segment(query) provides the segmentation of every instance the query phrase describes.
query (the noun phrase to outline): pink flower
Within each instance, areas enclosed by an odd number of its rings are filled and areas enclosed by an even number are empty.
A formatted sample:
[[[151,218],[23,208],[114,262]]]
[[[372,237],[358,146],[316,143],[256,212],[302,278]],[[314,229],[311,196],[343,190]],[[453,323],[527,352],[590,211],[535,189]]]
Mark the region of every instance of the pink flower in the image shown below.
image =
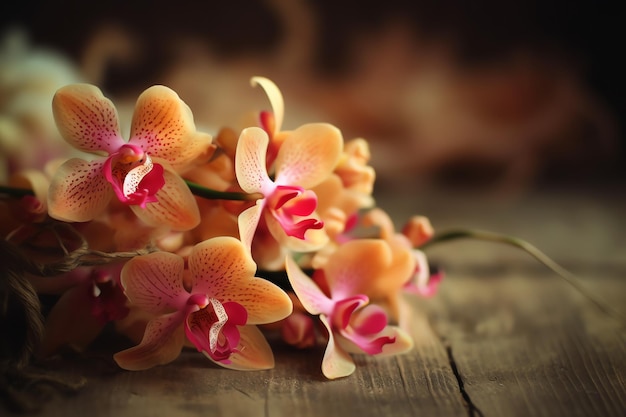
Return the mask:
[[[279,321],[292,312],[292,301],[281,289],[268,281],[255,277],[256,266],[239,240],[231,237],[216,237],[197,244],[193,249],[188,259],[188,269],[185,268],[185,259],[169,252],[157,252],[131,259],[122,270],[121,283],[131,304],[155,316],[148,324],[140,344],[115,355],[116,362],[124,369],[139,370],[173,361],[180,354],[185,338],[214,362],[226,367],[243,370],[272,368],[274,364],[272,352],[262,333],[255,325]]]
[[[57,125],[64,139],[78,150],[102,156],[91,161],[86,161],[78,158],[70,159],[59,168],[52,179],[48,196],[49,214],[56,219],[73,222],[82,222],[91,220],[104,212],[114,194],[121,203],[131,207],[138,217],[150,225],[166,225],[177,230],[189,230],[199,223],[199,212],[194,198],[187,186],[178,174],[189,168],[195,160],[213,151],[210,136],[196,131],[191,111],[175,92],[164,86],[153,86],[142,93],[136,104],[128,143],[122,138],[116,109],[111,101],[105,97],[97,87],[86,84],[75,84],[59,89],[53,98],[53,110]]]
[[[235,169],[238,182],[244,191],[250,193],[261,193],[264,197],[258,200],[256,205],[247,209],[240,214],[238,221],[241,240],[250,249],[259,221],[263,215],[269,231],[277,241],[291,250],[308,251],[318,249],[326,243],[328,238],[322,229],[324,225],[314,212],[317,206],[317,196],[310,189],[326,179],[332,172],[338,161],[343,145],[343,141],[340,131],[330,124],[317,123],[303,125],[286,136],[278,151],[274,165],[275,169],[275,180],[271,179],[266,166],[266,157],[269,141],[268,134],[260,128],[255,127],[244,129],[240,136],[235,157]]]
[[[115,265],[74,269],[64,276],[59,276],[52,279],[48,277],[33,281],[36,289],[41,293],[54,292],[59,289],[62,293],[59,299],[51,309],[47,316],[45,325],[46,331],[38,352],[40,356],[46,357],[57,352],[61,347],[70,346],[74,349],[83,350],[100,334],[107,323],[123,319],[128,313],[126,299],[119,284],[121,265]]]
[[[328,342],[322,363],[322,372],[329,379],[347,376],[354,372],[355,365],[349,353],[365,353],[371,355],[386,355],[402,353],[410,349],[413,342],[409,335],[397,327],[388,325],[387,315],[381,307],[369,303],[369,298],[366,294],[369,286],[384,285],[386,272],[394,267],[391,249],[385,241],[372,239],[362,239],[348,242],[339,247],[335,253],[331,255],[325,267],[316,271],[317,283],[305,274],[289,256],[286,265],[289,280],[302,305],[310,314],[317,315],[328,331]]]

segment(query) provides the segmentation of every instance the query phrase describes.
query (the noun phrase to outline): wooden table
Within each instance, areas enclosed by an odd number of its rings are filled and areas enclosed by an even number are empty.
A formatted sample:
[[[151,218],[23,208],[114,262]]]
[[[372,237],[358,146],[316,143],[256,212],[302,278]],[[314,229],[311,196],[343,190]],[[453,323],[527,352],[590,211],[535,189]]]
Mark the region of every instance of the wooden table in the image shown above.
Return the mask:
[[[327,382],[319,372],[323,349],[299,351],[275,342],[276,366],[274,370],[244,373],[217,368],[196,352],[185,352],[175,363],[141,372],[128,372],[117,369],[106,351],[89,352],[82,357],[52,360],[50,370],[70,378],[84,377],[87,383],[76,395],[56,397],[38,414],[45,417],[86,416],[90,417],[215,416],[361,416],[548,416],[626,416],[626,336],[624,320],[606,313],[591,300],[528,255],[514,248],[476,241],[461,240],[437,246],[428,251],[431,260],[446,269],[446,277],[437,296],[431,299],[410,298],[413,317],[410,329],[415,339],[415,348],[404,356],[376,359],[357,356],[357,372],[348,378]],[[626,316],[626,194],[617,189],[591,193],[549,192],[504,199],[462,194],[417,193],[417,197],[406,198],[409,188],[377,192],[378,205],[390,211],[399,226],[413,212],[428,215],[436,228],[469,227],[492,230],[521,237],[534,244],[581,278],[582,286],[601,300],[603,306]]]

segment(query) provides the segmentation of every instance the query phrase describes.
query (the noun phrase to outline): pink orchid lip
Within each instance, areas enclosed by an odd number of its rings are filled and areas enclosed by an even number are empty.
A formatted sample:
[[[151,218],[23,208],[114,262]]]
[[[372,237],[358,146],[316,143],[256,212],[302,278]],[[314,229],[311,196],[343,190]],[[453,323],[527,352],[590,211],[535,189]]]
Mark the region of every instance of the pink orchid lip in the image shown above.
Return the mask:
[[[319,229],[323,228],[323,221],[313,218],[306,218],[297,222],[297,217],[304,217],[309,216],[314,212],[317,207],[317,197],[315,193],[311,191],[307,192],[301,187],[297,186],[278,185],[271,196],[269,206],[272,214],[279,223],[288,236],[292,236],[304,240],[306,231],[310,229]]]
[[[116,152],[110,155],[103,164],[103,172],[107,181],[111,184],[116,195],[120,202],[129,205],[138,205],[142,208],[145,208],[147,204],[158,201],[155,195],[165,184],[163,167],[159,164],[153,163],[149,155],[139,146],[130,144],[125,144]]]
[[[379,336],[380,332],[387,326],[387,317],[383,310],[373,305],[366,305],[369,301],[367,296],[360,294],[336,302],[331,318],[331,323],[341,335],[355,344],[364,352],[371,355],[381,353],[384,345],[395,343],[395,337],[383,336]]]
[[[217,299],[202,294],[191,296],[186,304],[200,306],[197,302],[206,303],[204,307],[190,312],[185,321],[185,332],[188,339],[200,352],[204,352],[214,360],[226,364],[230,363],[229,359],[232,354],[237,352],[240,336],[237,326],[245,325],[247,321],[247,312],[244,307],[235,302],[228,302],[222,303]]]

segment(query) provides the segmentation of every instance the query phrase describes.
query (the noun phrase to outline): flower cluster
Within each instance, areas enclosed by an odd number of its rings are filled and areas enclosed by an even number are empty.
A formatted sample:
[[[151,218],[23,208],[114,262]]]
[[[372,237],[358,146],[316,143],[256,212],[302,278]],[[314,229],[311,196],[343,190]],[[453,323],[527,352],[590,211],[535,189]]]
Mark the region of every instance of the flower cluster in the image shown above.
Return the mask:
[[[431,273],[424,253],[420,249],[434,234],[426,217],[414,216],[398,233],[388,215],[376,206],[372,193],[375,177],[365,139],[345,140],[337,127],[326,123],[308,123],[291,130],[283,130],[284,104],[280,90],[271,80],[256,76],[250,81],[265,90],[272,110],[259,112],[253,125],[224,128],[212,136],[197,130],[191,110],[172,89],[156,85],[145,90],[136,101],[128,138],[123,135],[116,106],[94,85],[72,83],[55,92],[51,110],[60,135],[77,153],[51,159],[40,169],[14,169],[1,191],[11,197],[1,201],[2,231],[6,241],[25,251],[30,262],[40,266],[36,273],[27,269],[26,276],[37,293],[55,295],[46,315],[45,333],[37,354],[48,357],[67,347],[85,349],[108,324],[132,343],[113,357],[122,369],[140,370],[174,361],[184,348],[195,348],[218,365],[239,370],[269,369],[275,365],[272,350],[266,338],[268,332],[277,332],[287,344],[304,349],[322,343],[327,345],[320,369],[330,379],[351,375],[355,368],[352,354],[380,356],[406,353],[414,343],[403,327],[404,297],[433,295],[441,276]]]

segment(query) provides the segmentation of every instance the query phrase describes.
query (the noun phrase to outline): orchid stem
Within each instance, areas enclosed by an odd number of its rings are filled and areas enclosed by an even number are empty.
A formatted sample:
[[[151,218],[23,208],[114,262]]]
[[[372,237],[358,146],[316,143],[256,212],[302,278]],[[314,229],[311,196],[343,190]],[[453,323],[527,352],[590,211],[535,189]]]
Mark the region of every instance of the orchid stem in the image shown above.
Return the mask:
[[[34,195],[34,191],[33,190],[0,185],[0,194],[4,194],[8,195],[12,197],[20,198],[28,195],[32,196]]]
[[[264,197],[259,193],[251,193],[251,194],[240,192],[231,192],[219,191],[207,188],[191,181],[185,181],[193,194],[200,197],[207,199],[238,200],[236,201],[253,201]]]
[[[611,307],[604,301],[600,299],[588,291],[581,283],[579,278],[561,266],[532,244],[522,239],[510,236],[482,230],[473,230],[451,230],[437,234],[429,241],[420,247],[420,249],[425,249],[435,244],[457,239],[468,238],[499,243],[504,243],[522,250],[526,252],[558,275],[565,281],[598,307],[602,311],[606,314],[626,323],[626,318],[619,312]]]

